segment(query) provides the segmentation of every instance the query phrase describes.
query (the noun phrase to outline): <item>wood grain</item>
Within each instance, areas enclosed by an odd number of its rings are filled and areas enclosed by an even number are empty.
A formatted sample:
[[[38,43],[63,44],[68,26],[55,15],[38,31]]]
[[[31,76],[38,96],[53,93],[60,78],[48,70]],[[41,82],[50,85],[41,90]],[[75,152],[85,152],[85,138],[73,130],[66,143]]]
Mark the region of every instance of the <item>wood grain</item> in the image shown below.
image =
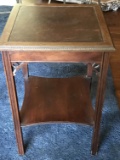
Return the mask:
[[[103,53],[103,57],[101,65],[101,69],[100,74],[98,85],[96,98],[95,113],[95,122],[93,136],[92,146],[92,150],[91,150],[93,155],[97,154],[99,142],[99,137],[100,127],[100,123],[102,112],[102,108],[104,100],[104,97],[106,85],[106,81],[107,73],[109,62],[109,53]]]
[[[24,126],[44,122],[62,121],[67,122],[81,122],[79,123],[94,125],[93,141],[92,146],[92,154],[96,154],[98,148],[100,124],[101,115],[104,96],[105,84],[109,59],[109,53],[106,51],[114,51],[114,47],[111,40],[101,9],[98,5],[75,5],[49,5],[29,6],[19,5],[15,6],[12,12],[4,30],[0,42],[0,50],[4,51],[6,52],[2,52],[7,81],[15,127],[15,131],[17,139],[19,152],[20,154],[24,154],[24,150],[20,125],[24,125]],[[11,64],[15,62],[79,62],[87,62],[88,64],[87,75],[92,78],[92,72],[91,63],[100,63],[101,66],[100,75],[97,92],[96,105],[95,113],[92,107],[90,97],[90,83],[85,79],[79,77],[58,79],[54,79],[30,77],[28,72],[27,63],[23,66],[23,73],[25,81],[25,98],[23,102],[23,106],[20,113],[20,122],[19,119],[19,114],[16,90],[11,65]],[[118,41],[118,35],[116,42]]]
[[[11,108],[13,116],[15,130],[16,138],[18,146],[18,150],[19,154],[23,155],[24,153],[23,139],[22,134],[20,120],[19,115],[18,104],[16,91],[14,79],[12,71],[12,68],[9,56],[10,55],[6,52],[2,52],[2,57],[4,65],[4,68],[6,76],[7,83],[9,95],[10,98]]]
[[[90,88],[89,81],[88,81],[83,78],[78,77],[68,78],[46,78],[32,77],[28,77],[30,78],[26,81],[25,88],[25,96],[22,108],[20,113],[21,117],[21,124],[23,125],[27,125],[47,122],[45,123],[60,122],[74,122],[87,124],[92,125],[94,124],[94,111],[92,107],[90,96]]]
[[[75,50],[82,51],[94,51],[115,51],[111,41],[108,30],[106,26],[105,21],[100,8],[98,5],[78,5],[74,4],[70,5],[69,4],[63,5],[51,5],[28,6],[20,5],[16,5],[11,13],[10,17],[13,17],[9,19],[6,25],[6,32],[3,32],[2,37],[0,43],[0,49],[3,50],[22,50],[29,51],[27,50],[38,51],[77,51]],[[31,12],[33,14],[27,14]]]
[[[101,52],[71,52],[55,51],[57,52],[52,51],[44,52],[40,51],[42,52],[29,52],[31,51],[27,52],[21,52],[17,51],[15,52],[11,52],[10,54],[10,58],[12,62],[16,62],[18,61],[23,62],[21,61],[26,62],[92,62],[92,63],[94,62],[99,63],[101,61],[102,57]]]
[[[119,109],[120,107],[120,8],[118,11],[114,12],[112,11],[104,13],[105,18],[110,32],[111,34],[112,39],[114,44],[116,48],[116,52],[113,54],[111,54],[110,59],[110,65],[112,73],[114,85],[115,87],[115,91],[119,105]]]

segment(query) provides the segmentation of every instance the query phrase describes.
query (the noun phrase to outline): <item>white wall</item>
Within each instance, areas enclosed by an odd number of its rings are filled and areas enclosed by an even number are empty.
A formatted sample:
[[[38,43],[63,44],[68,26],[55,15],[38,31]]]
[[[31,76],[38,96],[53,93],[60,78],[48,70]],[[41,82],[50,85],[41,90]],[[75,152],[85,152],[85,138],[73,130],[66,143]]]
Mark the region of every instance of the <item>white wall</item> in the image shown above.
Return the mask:
[[[0,0],[0,5],[11,5],[12,6],[16,4],[16,0]]]

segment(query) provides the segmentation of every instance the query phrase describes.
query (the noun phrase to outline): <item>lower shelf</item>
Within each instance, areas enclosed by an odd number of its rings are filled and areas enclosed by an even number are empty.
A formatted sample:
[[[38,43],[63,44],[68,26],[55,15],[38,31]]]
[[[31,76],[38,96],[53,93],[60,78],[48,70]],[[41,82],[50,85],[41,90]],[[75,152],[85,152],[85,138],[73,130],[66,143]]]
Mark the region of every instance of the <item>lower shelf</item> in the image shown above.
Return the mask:
[[[43,78],[30,76],[26,82],[25,87],[25,95],[22,108],[21,109],[20,113],[21,125],[24,126],[39,123],[66,122],[64,123],[69,122],[81,123],[91,125],[95,124],[94,123],[94,111],[92,107],[90,96],[89,82],[85,79],[80,77],[64,78]]]

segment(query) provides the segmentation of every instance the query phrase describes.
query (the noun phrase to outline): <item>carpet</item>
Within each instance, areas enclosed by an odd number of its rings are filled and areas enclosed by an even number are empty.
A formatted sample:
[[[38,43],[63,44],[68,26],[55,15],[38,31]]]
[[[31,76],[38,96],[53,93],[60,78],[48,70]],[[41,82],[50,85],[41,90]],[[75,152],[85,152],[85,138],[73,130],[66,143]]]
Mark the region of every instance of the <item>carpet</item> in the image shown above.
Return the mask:
[[[113,83],[110,68],[107,77],[106,93],[101,122],[100,141],[98,155],[93,157],[90,152],[92,133],[93,129],[89,126],[84,126],[76,124],[50,124],[34,126],[23,128],[23,135],[25,144],[26,152],[24,156],[19,156],[18,153],[16,142],[12,117],[6,84],[5,76],[4,74],[1,56],[0,57],[0,117],[0,160],[119,160],[120,158],[120,111],[118,110],[118,106],[117,102]],[[35,63],[29,65],[31,75],[36,75],[50,77],[66,77],[75,75],[79,75],[85,71],[85,67],[80,64],[51,64],[53,63],[48,64],[44,63],[40,64],[33,64]],[[16,81],[19,101],[19,105],[21,106],[23,97],[23,91],[24,93],[22,74],[21,70],[16,73]],[[5,14],[0,14],[0,34],[1,34],[8,17],[8,13],[3,13]],[[92,92],[93,102],[94,104],[96,85],[96,76],[94,76],[93,83],[93,88]],[[11,7],[4,6],[0,6],[0,12],[10,11]]]

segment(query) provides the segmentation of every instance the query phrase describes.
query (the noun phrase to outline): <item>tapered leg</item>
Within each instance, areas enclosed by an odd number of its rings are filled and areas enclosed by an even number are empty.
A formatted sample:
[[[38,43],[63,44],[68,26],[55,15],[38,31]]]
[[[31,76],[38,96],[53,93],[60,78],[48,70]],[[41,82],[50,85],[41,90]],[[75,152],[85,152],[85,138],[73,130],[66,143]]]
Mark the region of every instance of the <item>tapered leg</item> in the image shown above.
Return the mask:
[[[92,153],[93,155],[97,154],[98,146],[99,142],[99,138],[100,124],[101,117],[102,113],[102,109],[104,98],[105,89],[106,81],[107,73],[109,62],[109,53],[103,53],[103,57],[101,65],[101,69],[100,74],[98,85],[97,92],[96,102],[95,111],[95,122],[93,135],[92,148]]]
[[[17,142],[18,146],[19,154],[23,155],[24,153],[24,148],[23,143],[22,132],[20,124],[19,112],[17,99],[16,90],[14,79],[13,75],[12,70],[11,64],[9,56],[9,52],[2,52],[2,56],[4,65],[4,68],[6,76],[7,84],[10,100],[11,106],[13,117],[14,124],[16,137]]]

